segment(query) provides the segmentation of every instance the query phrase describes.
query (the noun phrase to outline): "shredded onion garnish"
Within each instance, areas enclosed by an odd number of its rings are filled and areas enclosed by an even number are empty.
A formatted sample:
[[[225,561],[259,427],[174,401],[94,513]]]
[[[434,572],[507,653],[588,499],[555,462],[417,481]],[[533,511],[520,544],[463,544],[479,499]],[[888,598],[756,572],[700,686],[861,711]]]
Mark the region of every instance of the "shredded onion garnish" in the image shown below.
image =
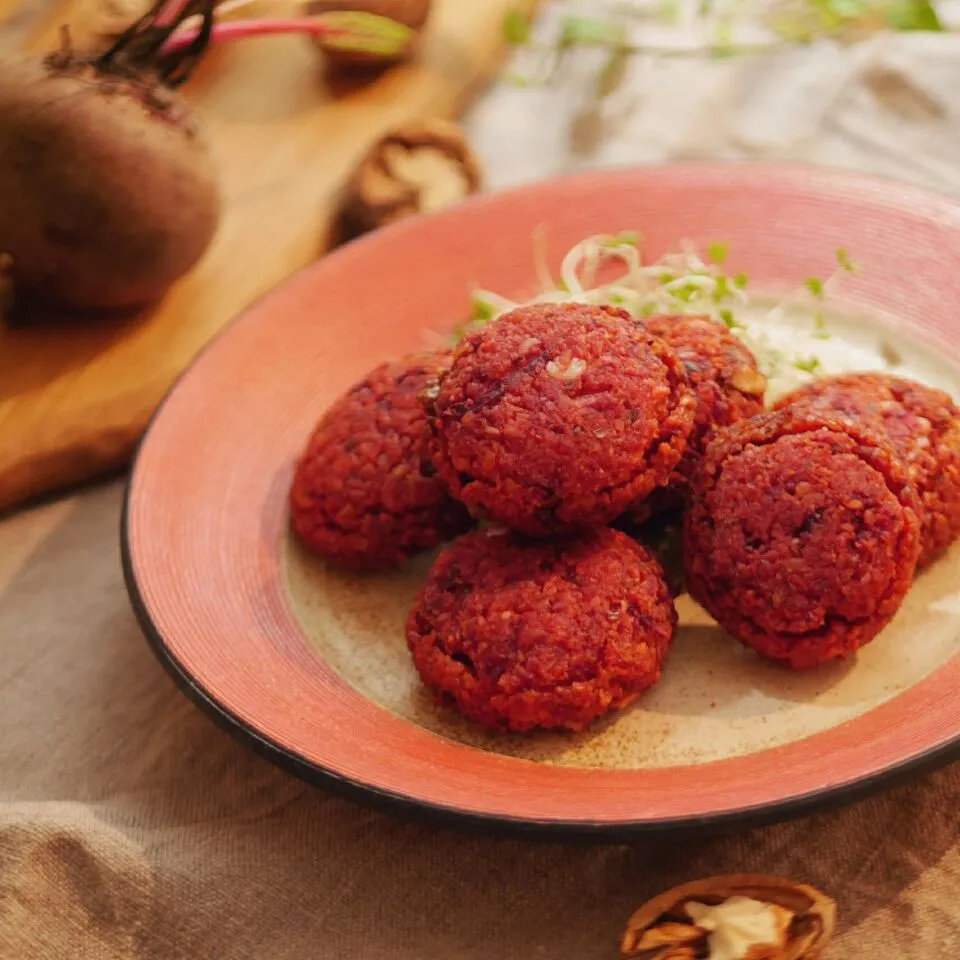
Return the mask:
[[[765,321],[775,322],[800,301],[820,303],[845,273],[855,272],[856,267],[845,250],[836,250],[837,269],[826,281],[809,277],[800,289],[772,307],[761,322],[741,323],[736,313],[749,301],[747,290],[749,279],[745,273],[730,274],[723,269],[728,253],[726,243],[709,243],[704,258],[691,243],[681,243],[681,249],[652,260],[644,256],[641,235],[632,231],[591,236],[573,246],[561,261],[559,279],[553,276],[548,266],[543,231],[534,234],[534,265],[541,292],[519,303],[487,289],[475,289],[472,294],[472,313],[470,319],[455,331],[455,340],[522,304],[574,302],[618,306],[639,320],[656,315],[694,315],[708,317],[730,329],[753,352],[763,373],[770,378],[782,373],[785,365],[802,378],[815,376],[822,365],[816,356],[789,357],[764,334]],[[814,311],[812,335],[819,340],[831,337],[819,307]]]

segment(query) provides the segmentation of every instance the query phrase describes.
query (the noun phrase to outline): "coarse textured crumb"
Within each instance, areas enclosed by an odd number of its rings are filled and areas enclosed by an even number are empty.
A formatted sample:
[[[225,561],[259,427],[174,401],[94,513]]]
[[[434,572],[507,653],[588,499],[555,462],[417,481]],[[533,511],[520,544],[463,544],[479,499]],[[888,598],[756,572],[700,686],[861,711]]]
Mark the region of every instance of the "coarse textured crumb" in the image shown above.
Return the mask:
[[[435,441],[419,398],[426,384],[449,365],[449,354],[436,354],[380,365],[329,409],[318,424],[297,467],[290,496],[292,526],[302,542],[314,552],[350,569],[369,570],[388,568],[423,550],[430,549],[468,529],[472,524],[466,509],[452,498],[434,467]]]
[[[747,347],[725,327],[706,316],[663,315],[645,319],[644,325],[648,332],[664,341],[677,355],[696,397],[695,421],[683,457],[666,484],[631,509],[632,518],[637,521],[681,505],[687,496],[689,479],[709,440],[716,430],[761,413],[764,409],[765,377],[759,372],[756,359]]]
[[[857,373],[820,379],[780,399],[776,408],[820,413],[866,424],[886,437],[906,466],[920,498],[921,540],[920,566],[927,565],[960,535],[960,411],[947,393],[918,382],[882,373]]]
[[[422,679],[440,698],[470,719],[489,727],[522,731],[538,728],[584,729],[592,720],[635,699],[643,690],[656,683],[674,634],[677,619],[661,569],[651,553],[622,533],[603,528],[570,539],[551,542],[522,541],[507,532],[481,531],[466,535],[443,552],[429,574],[408,620],[407,641]]]
[[[478,516],[492,518],[529,535],[544,536],[605,524],[666,480],[682,456],[693,422],[696,403],[674,351],[642,329],[627,314],[614,308],[567,303],[524,306],[469,334],[458,347],[451,369],[427,401],[440,444],[437,466],[453,492]]]
[[[691,503],[684,520],[684,561],[689,591],[733,636],[763,655],[801,669],[847,655],[871,640],[894,615],[910,586],[919,552],[918,500],[905,470],[879,435],[847,422],[786,411],[762,414],[718,433],[710,444],[693,480]]]

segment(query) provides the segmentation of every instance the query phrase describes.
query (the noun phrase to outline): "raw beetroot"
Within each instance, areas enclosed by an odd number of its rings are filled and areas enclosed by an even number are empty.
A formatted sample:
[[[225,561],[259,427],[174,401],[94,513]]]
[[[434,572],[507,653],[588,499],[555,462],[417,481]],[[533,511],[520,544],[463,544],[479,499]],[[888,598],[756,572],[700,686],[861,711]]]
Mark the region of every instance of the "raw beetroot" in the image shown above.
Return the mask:
[[[70,45],[41,59],[20,59],[0,64],[0,255],[7,255],[17,303],[37,301],[75,310],[98,311],[138,307],[155,300],[197,263],[216,233],[221,207],[215,164],[194,114],[173,89],[185,80],[210,36],[213,3],[208,1],[202,29],[194,43],[172,55],[162,47],[180,18],[158,25],[159,5],[118,39],[106,53],[90,56],[71,51]]]

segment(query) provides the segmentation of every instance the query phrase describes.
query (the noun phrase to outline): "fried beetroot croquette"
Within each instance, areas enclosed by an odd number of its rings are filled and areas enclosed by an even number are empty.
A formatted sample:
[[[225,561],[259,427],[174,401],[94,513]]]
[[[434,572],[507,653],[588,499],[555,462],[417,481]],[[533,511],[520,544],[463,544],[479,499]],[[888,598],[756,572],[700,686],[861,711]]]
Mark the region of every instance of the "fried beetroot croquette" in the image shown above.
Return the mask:
[[[918,382],[882,373],[856,373],[817,380],[780,399],[776,408],[824,414],[866,424],[886,437],[909,471],[920,498],[921,542],[920,566],[927,565],[960,535],[960,411],[947,393]]]
[[[460,539],[442,553],[428,576],[408,620],[407,641],[422,680],[444,702],[481,725],[520,732],[538,728],[584,729],[591,721],[634,700],[645,689],[657,682],[675,631],[677,617],[660,568],[650,552],[623,534],[604,527],[564,541],[522,541],[507,532],[476,531]]]
[[[493,519],[531,536],[546,536],[605,524],[666,480],[682,456],[693,422],[695,401],[675,352],[643,330],[624,312],[614,308],[572,303],[522,306],[466,337],[456,351],[452,366],[428,402],[440,446],[437,466],[453,492],[477,516]]]
[[[693,480],[691,502],[685,517],[683,551],[688,590],[729,633],[762,655],[800,670],[848,655],[871,640],[894,615],[910,587],[919,551],[918,498],[903,466],[880,436],[847,422],[786,411],[762,414],[718,433],[709,445]]]
[[[319,422],[296,469],[290,497],[292,526],[303,543],[312,551],[352,570],[388,569],[467,530],[472,525],[467,510],[453,499],[434,468],[435,442],[420,399],[424,387],[449,365],[449,353],[418,356],[401,362],[380,365],[328,410]]]
[[[706,316],[663,315],[645,319],[644,324],[647,331],[667,343],[679,357],[696,398],[695,420],[684,455],[665,486],[656,490],[645,500],[635,505],[630,511],[633,521],[640,521],[655,514],[680,506],[686,497],[690,476],[714,431],[764,411],[765,376],[759,372],[756,359],[748,348],[725,327]]]

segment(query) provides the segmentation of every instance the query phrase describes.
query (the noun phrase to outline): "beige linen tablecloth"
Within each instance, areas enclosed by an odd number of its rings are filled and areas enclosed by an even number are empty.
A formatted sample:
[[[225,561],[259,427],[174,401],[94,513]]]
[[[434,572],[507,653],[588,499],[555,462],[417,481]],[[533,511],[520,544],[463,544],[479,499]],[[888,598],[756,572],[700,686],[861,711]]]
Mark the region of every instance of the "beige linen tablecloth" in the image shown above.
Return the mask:
[[[13,518],[0,528],[0,953],[3,960],[111,960],[195,958],[202,960],[340,960],[605,960],[616,956],[615,944],[627,917],[643,900],[669,885],[716,872],[751,870],[780,873],[817,884],[838,897],[843,933],[829,956],[841,960],[875,960],[890,957],[954,960],[960,947],[959,765],[845,810],[718,840],[650,839],[635,843],[592,847],[478,838],[393,820],[306,786],[247,752],[189,704],[153,658],[128,608],[119,567],[117,517],[122,490],[116,484]]]
[[[368,960],[600,960],[614,957],[621,928],[636,905],[669,885],[718,872],[776,872],[821,886],[840,901],[841,933],[828,955],[835,960],[878,960],[885,957],[954,960],[960,953],[960,764],[858,805],[792,823],[713,840],[652,838],[633,843],[590,847],[485,839],[400,822],[309,788],[242,749],[187,702],[153,658],[129,610],[120,572],[117,526],[122,488],[115,482],[0,522],[0,960],[307,960],[333,958]],[[587,78],[554,92],[497,89],[477,109],[470,126],[496,186],[582,165],[708,156],[785,156],[865,168],[958,191],[960,56],[953,38],[917,37],[841,53],[826,46],[766,63],[638,64],[631,84],[595,117],[582,107]],[[582,114],[571,138],[568,106]]]

